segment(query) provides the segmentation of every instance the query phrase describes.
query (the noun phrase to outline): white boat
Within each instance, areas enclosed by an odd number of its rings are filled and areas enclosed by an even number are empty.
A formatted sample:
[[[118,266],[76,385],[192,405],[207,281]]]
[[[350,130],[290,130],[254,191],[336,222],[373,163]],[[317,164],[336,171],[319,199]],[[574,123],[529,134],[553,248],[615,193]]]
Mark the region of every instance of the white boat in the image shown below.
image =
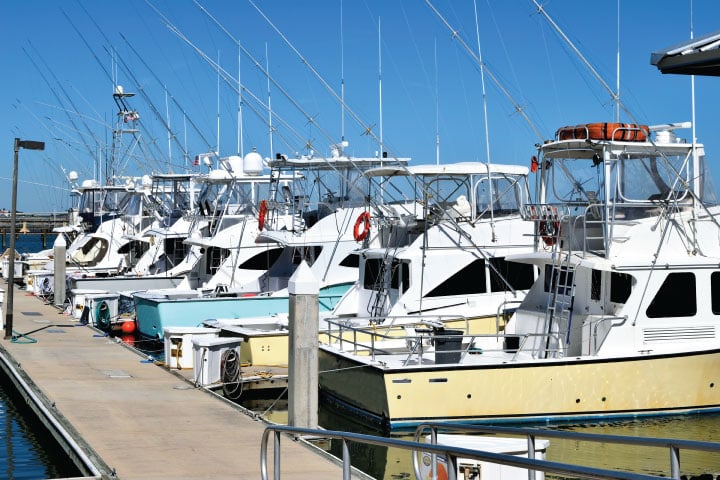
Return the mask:
[[[381,246],[358,250],[353,256],[360,269],[353,274],[357,280],[332,310],[321,313],[319,330],[324,333],[329,327],[323,317],[340,317],[344,325],[365,326],[372,324],[377,331],[414,323],[426,313],[449,328],[469,326],[472,333],[491,333],[503,326],[507,318],[498,318],[498,312],[517,305],[536,277],[533,266],[504,262],[505,255],[533,251],[533,225],[521,218],[521,207],[528,200],[527,167],[472,162],[437,166],[385,167],[369,170],[364,176],[374,179],[382,178],[384,191],[400,191],[386,179],[414,182],[421,197],[417,200],[410,198],[377,206],[374,215]],[[205,324],[243,338],[241,353],[243,362],[258,365],[288,365],[288,314],[274,316],[212,319]],[[484,278],[484,282],[468,282],[467,278]],[[315,270],[323,275],[327,268]]]
[[[287,313],[288,303],[287,284],[296,267],[305,259],[321,282],[320,304],[322,309],[330,310],[358,276],[356,265],[348,265],[346,261],[351,252],[361,245],[355,237],[353,223],[365,210],[367,190],[363,188],[362,171],[385,164],[407,163],[405,159],[358,158],[345,156],[340,146],[335,146],[332,157],[305,157],[289,159],[282,155],[269,163],[273,170],[269,177],[275,179],[265,197],[257,202],[259,206],[257,216],[247,218],[246,222],[258,229],[242,236],[244,244],[237,253],[254,252],[226,262],[218,262],[211,278],[198,282],[189,276],[195,290],[183,289],[183,285],[172,291],[149,291],[135,294],[134,299],[139,333],[150,338],[161,338],[165,327],[194,327],[212,318],[245,318]],[[278,178],[294,178],[292,183],[279,184]],[[368,235],[367,241],[377,241],[377,234]]]
[[[463,331],[445,332],[430,328],[408,332],[402,342],[384,332],[360,343],[347,340],[358,333],[348,329],[320,348],[320,388],[324,397],[393,428],[403,428],[430,420],[453,422],[535,422],[720,411],[720,391],[716,374],[720,371],[720,321],[716,299],[720,294],[719,209],[705,169],[703,145],[686,142],[676,137],[677,124],[649,127],[623,124],[591,124],[559,129],[555,138],[540,145],[534,164],[539,167],[539,203],[524,206],[524,217],[537,227],[537,251],[508,258],[540,268],[541,274],[503,331],[490,335],[462,335]]]

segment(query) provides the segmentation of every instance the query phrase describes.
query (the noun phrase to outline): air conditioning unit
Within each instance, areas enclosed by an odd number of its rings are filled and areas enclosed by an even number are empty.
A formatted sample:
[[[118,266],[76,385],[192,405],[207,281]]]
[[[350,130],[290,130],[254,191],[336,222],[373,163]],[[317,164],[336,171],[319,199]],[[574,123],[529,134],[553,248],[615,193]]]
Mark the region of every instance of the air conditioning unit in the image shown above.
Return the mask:
[[[242,342],[242,338],[236,337],[213,337],[204,336],[202,337],[193,338],[194,376],[196,385],[205,386],[220,383],[222,378],[223,360],[223,354],[233,349],[238,363],[240,356],[240,346]]]

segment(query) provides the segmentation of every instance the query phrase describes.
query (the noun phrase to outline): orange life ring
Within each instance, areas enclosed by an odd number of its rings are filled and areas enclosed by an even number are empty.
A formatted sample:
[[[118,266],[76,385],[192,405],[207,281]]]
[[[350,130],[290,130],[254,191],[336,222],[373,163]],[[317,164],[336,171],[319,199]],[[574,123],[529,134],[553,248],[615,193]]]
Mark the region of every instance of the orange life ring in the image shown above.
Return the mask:
[[[558,236],[560,232],[560,226],[558,221],[541,221],[539,224],[538,229],[541,236],[545,245],[549,247],[555,245]]]
[[[268,209],[266,200],[262,200],[259,205],[258,220],[258,227],[260,231],[262,231],[264,227],[266,215],[267,215],[267,209]]]
[[[366,211],[361,213],[356,220],[353,233],[355,240],[359,242],[364,240],[368,236],[370,229],[370,221],[371,217],[369,212]],[[360,229],[362,224],[362,232]]]

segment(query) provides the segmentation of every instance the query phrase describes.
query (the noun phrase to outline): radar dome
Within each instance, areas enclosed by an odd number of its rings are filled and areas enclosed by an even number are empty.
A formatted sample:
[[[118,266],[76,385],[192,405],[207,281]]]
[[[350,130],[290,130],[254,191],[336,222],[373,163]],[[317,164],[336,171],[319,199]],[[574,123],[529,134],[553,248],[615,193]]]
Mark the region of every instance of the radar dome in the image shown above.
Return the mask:
[[[263,160],[260,154],[259,155],[254,148],[253,151],[245,155],[243,162],[243,170],[246,175],[260,175],[263,170]]]
[[[241,157],[237,155],[233,155],[226,158],[231,168],[233,175],[237,176],[242,175],[243,169],[243,161]]]
[[[77,172],[75,171],[70,171],[68,175],[68,178],[70,182],[75,182],[77,181],[79,177]]]

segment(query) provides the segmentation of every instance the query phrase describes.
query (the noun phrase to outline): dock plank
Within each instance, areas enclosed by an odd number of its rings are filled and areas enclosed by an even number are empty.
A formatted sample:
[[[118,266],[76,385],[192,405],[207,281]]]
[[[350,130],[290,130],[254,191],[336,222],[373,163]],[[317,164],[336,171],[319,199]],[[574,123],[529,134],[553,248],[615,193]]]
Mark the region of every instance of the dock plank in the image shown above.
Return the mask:
[[[152,363],[113,339],[99,335],[96,330],[78,323],[24,291],[15,289],[13,331],[21,333],[34,332],[28,335],[37,343],[23,343],[0,340],[1,352],[13,360],[17,368],[26,374],[63,420],[70,424],[79,437],[75,441],[88,450],[85,455],[102,459],[102,468],[114,470],[120,479],[260,478],[260,442],[265,426],[261,420],[250,417],[235,405],[193,385],[164,367]],[[313,447],[287,439],[282,442],[281,477],[293,480],[342,478],[342,466]],[[272,456],[268,470],[272,476]]]

